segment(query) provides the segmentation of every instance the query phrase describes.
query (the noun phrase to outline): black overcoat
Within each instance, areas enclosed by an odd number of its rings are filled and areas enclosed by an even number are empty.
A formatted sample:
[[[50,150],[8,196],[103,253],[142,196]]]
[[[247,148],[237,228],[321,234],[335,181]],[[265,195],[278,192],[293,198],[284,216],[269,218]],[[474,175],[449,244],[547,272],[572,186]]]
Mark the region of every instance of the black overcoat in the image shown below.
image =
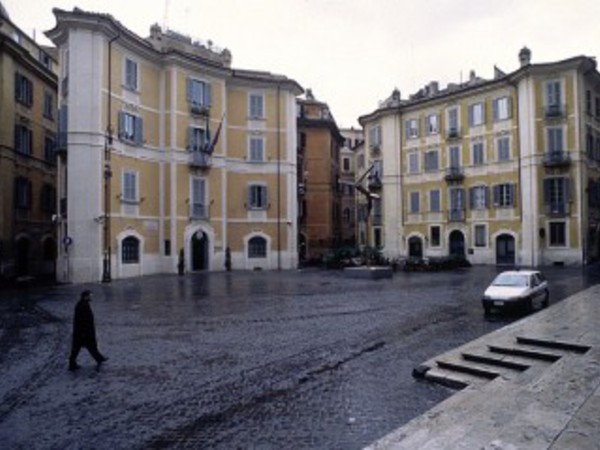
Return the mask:
[[[74,344],[86,347],[93,347],[97,346],[94,320],[94,316],[88,300],[81,299],[83,300],[79,300],[75,308],[75,312],[73,322],[73,342]]]

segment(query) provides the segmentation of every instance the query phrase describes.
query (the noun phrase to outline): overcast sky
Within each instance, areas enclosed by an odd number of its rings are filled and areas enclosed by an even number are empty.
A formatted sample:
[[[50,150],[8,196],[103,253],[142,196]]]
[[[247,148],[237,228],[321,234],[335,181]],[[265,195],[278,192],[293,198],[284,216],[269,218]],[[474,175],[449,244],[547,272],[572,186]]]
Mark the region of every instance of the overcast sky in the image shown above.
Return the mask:
[[[240,0],[146,0],[142,1],[114,0],[1,0],[14,23],[31,36],[34,30],[39,43],[49,44],[42,32],[55,26],[53,7],[70,10],[75,6],[87,11],[110,13],[125,26],[142,37],[148,36],[151,23],[158,23],[197,39],[213,41],[215,45],[232,51],[234,68],[264,70],[285,75],[295,80],[305,88],[311,88],[316,98],[327,103],[340,127],[358,126],[357,117],[370,112],[397,87],[405,98],[431,81],[439,81],[441,86],[467,79],[471,69],[484,78],[492,78],[494,64],[506,72],[518,69],[518,52],[524,45],[532,49],[532,63],[550,62],[578,55],[600,56],[600,0]]]

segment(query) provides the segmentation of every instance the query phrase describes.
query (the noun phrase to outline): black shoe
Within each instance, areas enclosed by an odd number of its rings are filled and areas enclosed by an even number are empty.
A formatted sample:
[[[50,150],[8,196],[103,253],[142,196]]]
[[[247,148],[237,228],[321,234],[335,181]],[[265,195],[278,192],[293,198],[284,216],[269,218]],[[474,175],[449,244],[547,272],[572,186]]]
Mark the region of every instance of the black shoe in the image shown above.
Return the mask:
[[[108,357],[103,356],[96,362],[99,364],[100,364],[104,362],[108,361]]]
[[[70,363],[69,366],[68,370],[73,372],[79,369],[81,367],[78,364],[74,363]]]

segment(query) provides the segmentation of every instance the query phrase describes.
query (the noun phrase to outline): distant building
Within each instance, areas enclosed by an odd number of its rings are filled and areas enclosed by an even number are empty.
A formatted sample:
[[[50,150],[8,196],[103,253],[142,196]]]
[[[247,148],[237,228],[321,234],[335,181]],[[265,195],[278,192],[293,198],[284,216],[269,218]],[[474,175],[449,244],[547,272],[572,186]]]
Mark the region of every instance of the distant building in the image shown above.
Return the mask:
[[[21,277],[54,279],[57,242],[53,216],[56,212],[56,176],[55,147],[57,127],[57,63],[52,54],[52,50],[39,46],[11,21],[4,7],[0,3],[0,106],[2,117],[0,124],[0,282]]]
[[[155,25],[145,40],[127,29],[110,15],[84,12],[76,8],[71,12],[55,9],[56,27],[45,34],[57,45],[61,63],[60,86],[61,137],[60,154],[61,239],[69,244],[62,247],[58,260],[60,279],[78,282],[104,280],[179,270],[186,272],[225,270],[226,254],[233,270],[295,268],[297,264],[296,96],[303,92],[301,86],[285,76],[231,68],[231,53]]]
[[[341,235],[342,245],[351,247],[355,247],[357,243],[357,223],[356,208],[357,192],[355,187],[357,170],[356,169],[356,159],[355,150],[364,140],[362,129],[348,128],[339,130],[344,138],[344,143],[340,151],[340,188],[342,192],[341,205],[342,212]]]
[[[505,73],[496,68],[494,79],[484,80],[472,72],[468,81],[441,89],[436,81],[408,98],[403,100],[397,90],[376,110],[359,118],[366,131],[366,157],[373,162],[380,161],[383,228],[382,247],[387,257],[431,257],[451,255],[465,257],[472,263],[535,266],[553,264],[584,264],[600,257],[600,78],[595,59],[583,56],[544,64],[531,64],[531,52],[525,48],[519,53],[520,67],[512,73]]]
[[[344,139],[340,132],[327,104],[315,99],[311,91],[307,90],[306,99],[298,99],[299,167],[300,186],[299,193],[299,244],[302,258],[309,260],[317,260],[342,245],[342,185],[340,181],[340,152]]]

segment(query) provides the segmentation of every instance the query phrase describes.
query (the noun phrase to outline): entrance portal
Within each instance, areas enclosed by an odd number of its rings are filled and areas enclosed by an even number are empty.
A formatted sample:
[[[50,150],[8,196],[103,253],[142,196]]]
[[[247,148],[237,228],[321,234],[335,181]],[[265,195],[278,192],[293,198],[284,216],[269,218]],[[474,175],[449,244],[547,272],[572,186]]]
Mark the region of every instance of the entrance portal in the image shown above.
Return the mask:
[[[515,241],[513,236],[505,234],[499,236],[496,240],[496,265],[515,265]]]
[[[450,233],[449,238],[449,256],[465,257],[465,242],[464,235],[460,230],[455,230]]]
[[[207,234],[201,231],[197,231],[192,237],[191,242],[191,271],[201,271],[209,269],[209,240]]]
[[[408,244],[409,249],[408,256],[412,258],[419,258],[419,259],[423,257],[423,246],[421,238],[417,237],[418,236],[409,237]]]

